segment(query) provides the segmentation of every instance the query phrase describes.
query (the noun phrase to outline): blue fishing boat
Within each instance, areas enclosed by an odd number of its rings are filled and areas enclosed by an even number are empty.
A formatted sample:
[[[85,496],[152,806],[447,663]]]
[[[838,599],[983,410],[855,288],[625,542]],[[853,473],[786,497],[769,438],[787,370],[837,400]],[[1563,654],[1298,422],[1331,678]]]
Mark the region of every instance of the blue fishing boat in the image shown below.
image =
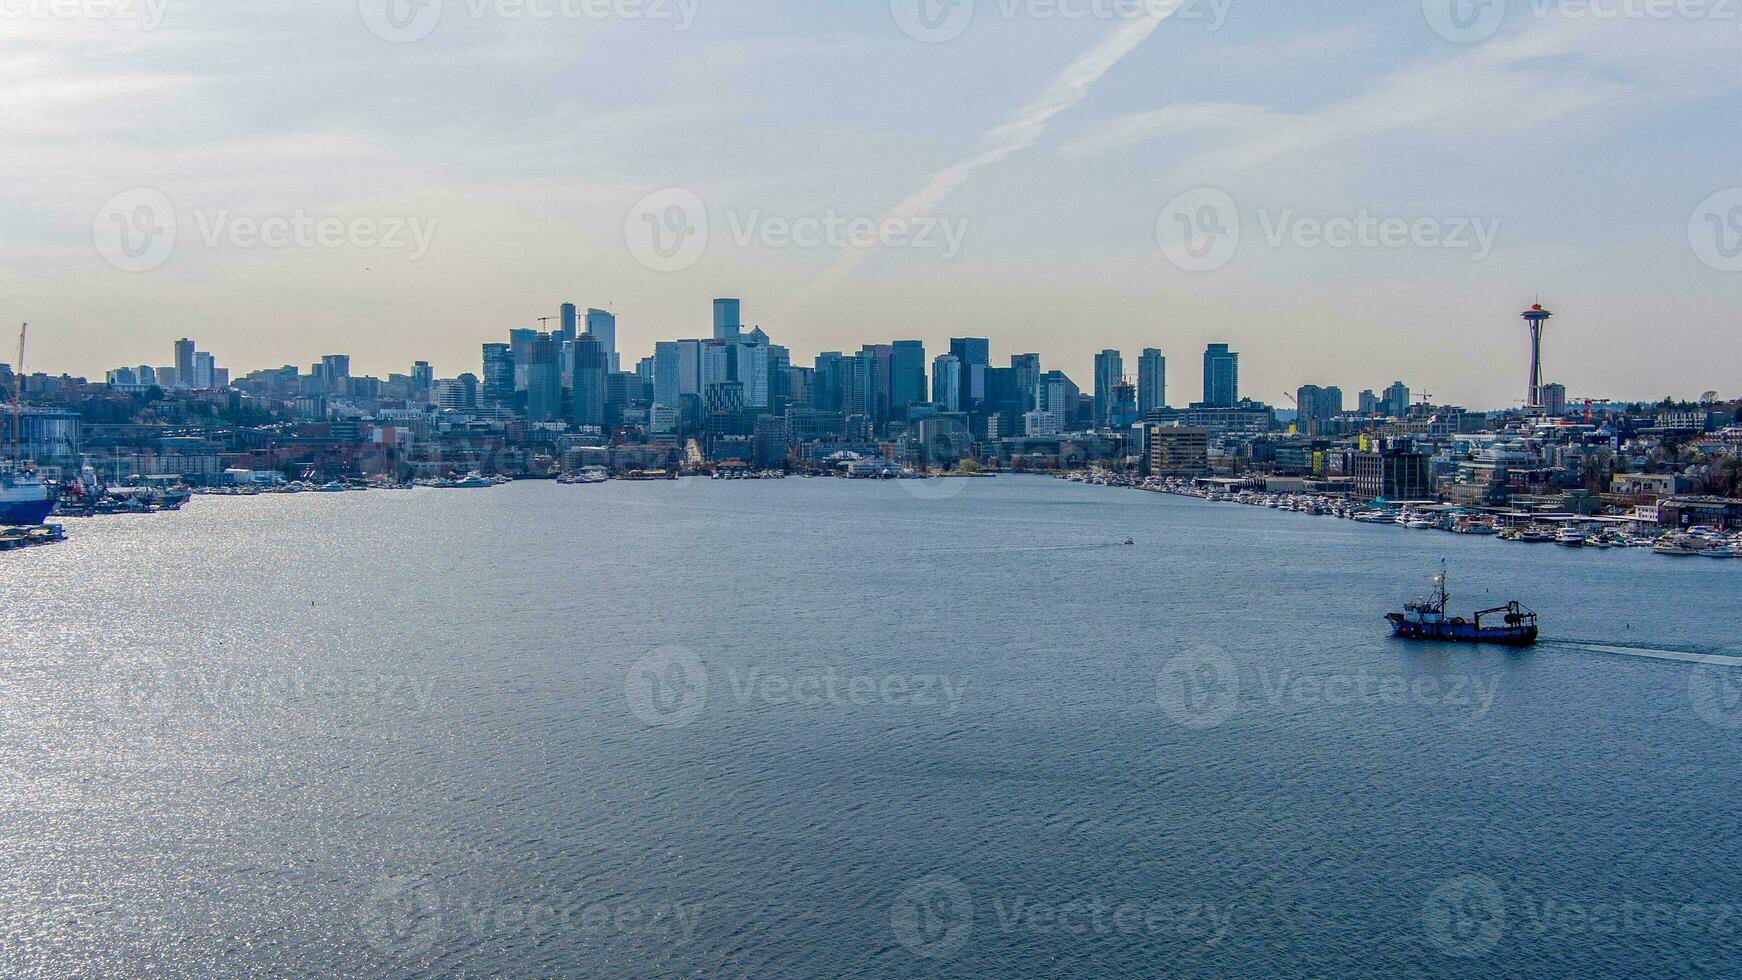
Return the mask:
[[[1537,615],[1516,601],[1498,607],[1478,611],[1472,619],[1447,616],[1449,596],[1446,590],[1446,575],[1443,561],[1440,573],[1434,578],[1435,590],[1432,596],[1406,605],[1404,613],[1390,613],[1386,618],[1392,625],[1395,637],[1412,640],[1488,643],[1527,647],[1536,643],[1539,635]]]

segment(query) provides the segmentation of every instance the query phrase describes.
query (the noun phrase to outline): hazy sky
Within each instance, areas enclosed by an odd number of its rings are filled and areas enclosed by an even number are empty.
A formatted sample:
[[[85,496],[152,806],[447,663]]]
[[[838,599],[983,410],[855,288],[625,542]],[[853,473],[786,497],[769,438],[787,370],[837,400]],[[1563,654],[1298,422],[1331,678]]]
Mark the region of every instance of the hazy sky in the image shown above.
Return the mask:
[[[478,369],[478,345],[574,302],[614,309],[626,366],[660,339],[707,334],[713,296],[741,295],[746,316],[807,365],[818,351],[917,337],[935,354],[955,335],[991,336],[995,363],[1032,350],[1088,387],[1096,350],[1161,346],[1170,358],[1170,402],[1198,399],[1203,344],[1223,340],[1242,352],[1243,392],[1274,402],[1304,382],[1376,389],[1399,377],[1445,401],[1498,408],[1525,395],[1525,330],[1516,315],[1538,295],[1557,312],[1547,370],[1576,396],[1742,395],[1742,126],[1742,5],[1666,0],[1398,0],[1381,4],[1292,0],[964,0],[421,0],[210,0],[0,0],[0,292],[12,322],[32,321],[31,368],[99,376],[116,364],[169,364],[172,340],[189,335],[235,372],[349,352],[355,373],[388,374],[425,357],[445,376]]]

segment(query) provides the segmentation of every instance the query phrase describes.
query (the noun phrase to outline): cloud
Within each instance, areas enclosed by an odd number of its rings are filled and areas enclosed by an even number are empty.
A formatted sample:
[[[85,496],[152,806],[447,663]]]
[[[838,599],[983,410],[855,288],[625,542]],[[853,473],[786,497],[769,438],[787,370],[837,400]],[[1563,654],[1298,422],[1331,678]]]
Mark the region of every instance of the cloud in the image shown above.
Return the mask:
[[[1080,103],[1095,84],[1145,40],[1167,19],[1179,10],[1182,0],[1120,24],[1058,74],[1035,101],[1017,111],[1006,121],[981,137],[979,153],[930,176],[920,189],[889,211],[887,217],[915,219],[931,216],[937,206],[978,172],[1038,144],[1052,119]],[[830,288],[869,257],[869,249],[849,249],[807,289],[794,299],[795,304]]]

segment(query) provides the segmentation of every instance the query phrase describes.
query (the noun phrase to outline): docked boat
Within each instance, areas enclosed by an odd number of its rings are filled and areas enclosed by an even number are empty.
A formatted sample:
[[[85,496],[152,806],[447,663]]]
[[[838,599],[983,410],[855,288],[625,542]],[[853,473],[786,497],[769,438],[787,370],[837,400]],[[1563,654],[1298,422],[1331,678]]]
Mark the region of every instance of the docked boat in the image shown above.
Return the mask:
[[[1534,544],[1539,543],[1548,543],[1556,541],[1556,535],[1546,530],[1535,528],[1528,528],[1521,531],[1514,540],[1524,543]]]
[[[58,495],[33,471],[17,468],[8,464],[0,468],[0,525],[17,526],[37,526],[42,524],[56,506]]]
[[[1516,601],[1497,607],[1476,612],[1471,620],[1446,615],[1450,597],[1446,590],[1446,573],[1443,565],[1434,581],[1435,591],[1430,597],[1407,604],[1403,613],[1390,613],[1386,618],[1392,624],[1394,637],[1412,640],[1488,643],[1527,647],[1537,642],[1539,631],[1536,614]]]
[[[1574,527],[1569,526],[1561,528],[1556,537],[1556,543],[1562,546],[1571,547],[1585,547],[1588,541],[1588,536],[1582,531]]]
[[[1702,543],[1690,537],[1675,535],[1670,535],[1660,539],[1652,547],[1654,553],[1677,557],[1698,556],[1709,550]]]

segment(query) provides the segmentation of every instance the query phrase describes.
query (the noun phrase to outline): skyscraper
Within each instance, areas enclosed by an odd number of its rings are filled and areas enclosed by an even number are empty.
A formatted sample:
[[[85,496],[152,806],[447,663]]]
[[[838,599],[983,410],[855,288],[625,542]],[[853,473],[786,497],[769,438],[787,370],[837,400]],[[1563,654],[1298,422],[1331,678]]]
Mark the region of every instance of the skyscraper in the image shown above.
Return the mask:
[[[1016,371],[1016,387],[1022,394],[1022,410],[1025,412],[1034,410],[1034,386],[1040,384],[1040,354],[1011,354],[1010,359],[1010,370]]]
[[[605,351],[609,370],[614,373],[620,370],[620,357],[617,346],[617,321],[614,315],[606,311],[589,308],[586,313],[585,333],[594,337]]]
[[[507,343],[483,344],[482,353],[482,396],[484,405],[488,407],[501,407],[513,404],[515,392],[515,372],[512,348]]]
[[[195,344],[192,340],[184,338],[174,342],[174,363],[178,385],[191,388],[194,374],[194,364]]]
[[[990,365],[990,341],[984,338],[952,338],[950,352],[962,362],[962,411],[979,412],[986,397],[986,373]]]
[[[734,341],[738,339],[742,329],[741,312],[741,300],[734,298],[722,298],[714,300],[714,339]]]
[[[538,333],[530,346],[527,365],[528,377],[526,411],[527,419],[536,422],[546,422],[558,420],[564,416],[562,376],[564,372],[561,361],[563,345],[557,333]]]
[[[1543,367],[1542,357],[1545,325],[1555,315],[1538,303],[1521,315],[1528,323],[1531,334],[1531,358],[1528,408],[1539,414],[1546,403],[1542,389]]]
[[[1140,356],[1137,395],[1138,414],[1141,418],[1158,409],[1166,407],[1166,359],[1161,350],[1147,347]]]
[[[675,409],[680,405],[680,343],[673,341],[656,342],[653,368],[654,404]]]
[[[1359,414],[1368,416],[1376,414],[1379,410],[1380,400],[1376,392],[1370,389],[1362,391],[1358,397],[1358,410]]]
[[[1212,344],[1207,347],[1204,359],[1203,403],[1209,407],[1232,407],[1239,402],[1238,366],[1239,353],[1230,351],[1228,344]]]
[[[1122,382],[1124,374],[1121,351],[1108,349],[1097,355],[1095,361],[1094,420],[1095,426],[1107,426],[1110,422],[1115,398],[1114,389]]]
[[[943,412],[955,413],[962,411],[962,361],[952,353],[938,356],[933,362],[932,373],[932,399]]]
[[[1403,381],[1398,381],[1386,389],[1384,396],[1384,407],[1387,414],[1394,418],[1404,418],[1408,416],[1410,407],[1412,403],[1412,394],[1410,389]]]
[[[577,338],[572,347],[573,364],[572,368],[573,384],[569,419],[577,425],[603,427],[606,423],[605,413],[608,365],[606,351],[596,336],[589,332]]]
[[[894,341],[890,346],[890,413],[893,420],[906,421],[909,406],[927,402],[926,362],[923,342],[915,340]]]
[[[561,328],[559,334],[561,342],[565,344],[572,344],[578,335],[578,311],[575,303],[565,303],[561,305],[560,315]]]

